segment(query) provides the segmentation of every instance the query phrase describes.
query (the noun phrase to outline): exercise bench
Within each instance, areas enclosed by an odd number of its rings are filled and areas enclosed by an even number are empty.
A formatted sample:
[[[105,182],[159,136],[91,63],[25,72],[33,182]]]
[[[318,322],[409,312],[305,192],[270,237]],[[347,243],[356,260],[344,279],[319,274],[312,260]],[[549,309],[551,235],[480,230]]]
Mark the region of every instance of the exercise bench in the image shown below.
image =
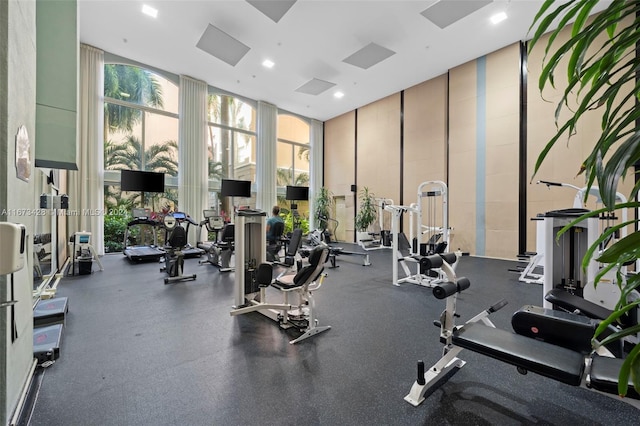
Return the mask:
[[[448,281],[433,288],[433,295],[439,299],[446,299],[446,308],[436,323],[441,329],[440,341],[445,345],[442,358],[427,370],[423,361],[418,361],[416,380],[404,400],[415,406],[420,405],[426,398],[467,363],[457,356],[465,349],[487,356],[517,367],[518,372],[525,374],[529,371],[569,385],[583,387],[610,396],[618,396],[618,373],[624,361],[622,359],[581,352],[508,331],[497,329],[488,316],[506,305],[506,301],[501,301],[475,316],[459,327],[455,325],[457,294],[471,286],[467,278],[457,278],[450,265],[437,256],[433,256],[428,259],[432,267],[440,267],[446,272]],[[630,380],[627,395],[622,401],[640,409],[640,396]]]

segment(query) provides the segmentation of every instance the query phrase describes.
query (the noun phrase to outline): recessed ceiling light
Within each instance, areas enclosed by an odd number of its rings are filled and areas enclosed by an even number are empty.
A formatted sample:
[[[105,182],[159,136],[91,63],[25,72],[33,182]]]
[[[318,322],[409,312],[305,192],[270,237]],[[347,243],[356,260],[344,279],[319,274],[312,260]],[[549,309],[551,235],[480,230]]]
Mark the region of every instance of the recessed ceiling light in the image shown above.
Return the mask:
[[[491,21],[494,25],[499,23],[507,19],[507,14],[504,12],[499,12],[491,17],[490,19]]]
[[[343,97],[344,95],[344,93],[339,91],[334,93],[334,97],[339,99]]]
[[[145,5],[142,6],[142,12],[145,14],[154,18],[157,18],[158,12],[158,10],[152,7],[145,4]]]
[[[262,63],[263,66],[267,68],[271,68],[275,65],[274,62],[268,59],[265,59]]]

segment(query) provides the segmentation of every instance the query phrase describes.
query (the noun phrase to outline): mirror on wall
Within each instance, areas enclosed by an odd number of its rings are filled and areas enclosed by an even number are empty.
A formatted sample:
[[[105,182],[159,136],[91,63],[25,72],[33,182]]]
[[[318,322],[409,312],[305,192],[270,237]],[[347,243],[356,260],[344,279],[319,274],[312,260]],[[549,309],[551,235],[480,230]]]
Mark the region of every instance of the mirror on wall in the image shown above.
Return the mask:
[[[36,187],[34,205],[36,214],[34,220],[33,251],[33,262],[34,292],[44,287],[51,276],[57,272],[57,248],[55,243],[56,239],[56,218],[50,209],[40,209],[40,195],[45,194],[55,195],[58,192],[54,184],[57,171],[44,168],[38,168],[34,177]]]

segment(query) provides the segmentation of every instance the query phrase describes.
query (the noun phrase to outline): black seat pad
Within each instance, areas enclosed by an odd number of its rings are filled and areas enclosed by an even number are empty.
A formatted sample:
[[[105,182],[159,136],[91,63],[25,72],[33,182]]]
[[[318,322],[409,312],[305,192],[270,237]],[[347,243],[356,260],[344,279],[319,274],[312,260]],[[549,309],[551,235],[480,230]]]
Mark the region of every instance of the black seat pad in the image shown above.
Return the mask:
[[[577,352],[503,330],[486,326],[480,323],[467,324],[460,330],[454,334],[452,341],[455,345],[499,360],[570,385],[578,386],[581,382],[584,365],[584,356]]]
[[[599,391],[616,395],[618,394],[618,378],[619,372],[624,360],[617,358],[612,358],[595,355],[592,359],[590,378],[590,387]],[[629,377],[629,385],[627,395],[627,397],[635,399],[640,399],[640,395],[637,390],[634,389],[631,377]]]
[[[563,290],[559,289],[553,289],[545,295],[545,300],[566,310],[571,311],[579,310],[582,314],[594,319],[604,319],[608,318],[612,311],[606,308]]]

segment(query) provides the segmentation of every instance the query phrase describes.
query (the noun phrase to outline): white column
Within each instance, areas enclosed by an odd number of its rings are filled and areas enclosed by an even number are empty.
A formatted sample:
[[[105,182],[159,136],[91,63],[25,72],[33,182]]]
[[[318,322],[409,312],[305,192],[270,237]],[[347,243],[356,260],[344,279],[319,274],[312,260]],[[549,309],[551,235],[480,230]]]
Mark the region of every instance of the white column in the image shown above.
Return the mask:
[[[310,229],[316,229],[314,209],[315,209],[314,202],[316,196],[323,185],[323,158],[324,146],[323,123],[313,119],[310,124],[310,147],[311,153],[310,176],[310,190],[309,194],[310,202]]]
[[[276,163],[277,141],[277,108],[273,105],[259,100],[257,111],[257,150],[256,181],[257,185],[256,208],[268,212],[277,203],[276,186]]]
[[[207,183],[208,176],[206,134],[207,83],[182,75],[180,79],[179,100],[179,126],[178,157],[179,169],[178,173],[179,193],[179,209],[188,214],[197,221],[206,205],[208,196]],[[189,236],[189,242],[195,246],[199,236],[196,229],[193,229]]]

